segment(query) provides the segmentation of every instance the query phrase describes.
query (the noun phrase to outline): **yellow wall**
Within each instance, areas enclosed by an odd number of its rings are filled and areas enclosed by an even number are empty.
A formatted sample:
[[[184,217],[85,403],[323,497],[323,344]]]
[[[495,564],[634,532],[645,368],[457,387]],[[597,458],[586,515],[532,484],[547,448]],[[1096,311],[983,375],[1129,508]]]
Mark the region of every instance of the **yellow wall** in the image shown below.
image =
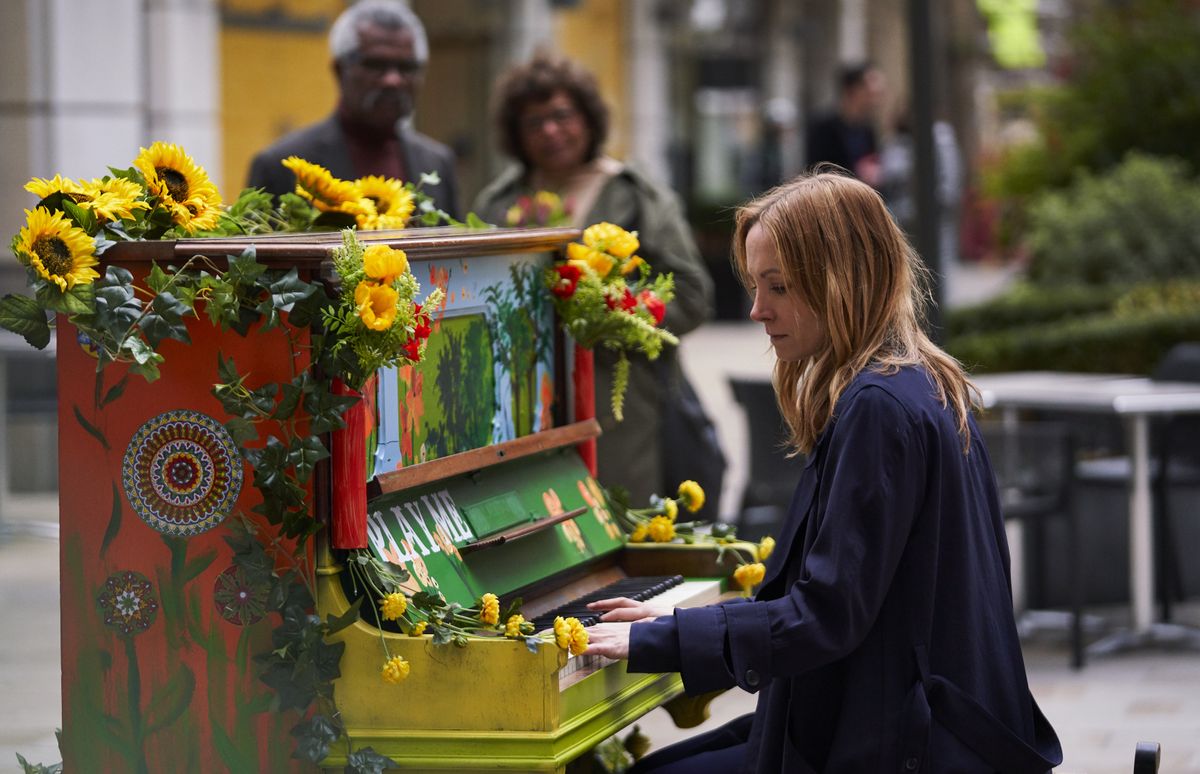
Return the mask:
[[[627,53],[622,20],[625,16],[624,5],[630,0],[586,0],[574,8],[559,12],[555,21],[555,36],[558,49],[561,53],[577,61],[595,74],[611,113],[611,126],[606,151],[617,158],[623,157],[628,144],[628,130],[626,113]]]
[[[221,121],[223,136],[223,196],[231,200],[245,184],[250,161],[253,155],[285,133],[326,116],[333,110],[337,97],[336,85],[330,68],[327,41],[327,27],[345,5],[339,0],[287,0],[281,7],[294,19],[315,21],[313,30],[279,27],[223,25],[221,32]],[[225,0],[225,10],[254,13],[281,6],[276,0]]]

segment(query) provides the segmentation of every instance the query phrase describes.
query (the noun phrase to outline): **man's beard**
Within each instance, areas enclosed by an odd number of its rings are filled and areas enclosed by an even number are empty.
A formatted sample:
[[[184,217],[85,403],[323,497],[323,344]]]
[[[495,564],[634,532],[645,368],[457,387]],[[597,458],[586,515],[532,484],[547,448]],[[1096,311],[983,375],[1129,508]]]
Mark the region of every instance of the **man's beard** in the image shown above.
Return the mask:
[[[394,120],[402,120],[411,116],[414,106],[411,94],[401,89],[383,88],[369,90],[364,96],[361,105],[365,116],[376,116],[381,109],[396,118]]]

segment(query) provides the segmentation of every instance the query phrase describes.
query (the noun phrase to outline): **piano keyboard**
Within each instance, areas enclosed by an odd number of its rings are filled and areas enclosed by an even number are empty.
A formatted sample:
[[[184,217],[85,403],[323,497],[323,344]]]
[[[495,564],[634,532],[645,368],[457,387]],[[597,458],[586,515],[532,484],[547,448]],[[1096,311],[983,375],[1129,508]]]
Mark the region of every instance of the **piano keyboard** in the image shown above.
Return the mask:
[[[720,582],[715,580],[684,581],[681,575],[658,577],[629,577],[590,593],[534,620],[537,631],[552,627],[555,616],[575,616],[587,627],[599,622],[599,614],[586,608],[587,602],[621,596],[644,601],[651,599],[666,607],[692,607],[718,602],[722,594]],[[561,691],[586,676],[617,661],[606,657],[585,654],[578,656],[569,656],[567,664],[559,670],[559,686]],[[632,589],[634,593],[628,593],[620,588]],[[541,622],[548,619],[548,623],[542,627]]]

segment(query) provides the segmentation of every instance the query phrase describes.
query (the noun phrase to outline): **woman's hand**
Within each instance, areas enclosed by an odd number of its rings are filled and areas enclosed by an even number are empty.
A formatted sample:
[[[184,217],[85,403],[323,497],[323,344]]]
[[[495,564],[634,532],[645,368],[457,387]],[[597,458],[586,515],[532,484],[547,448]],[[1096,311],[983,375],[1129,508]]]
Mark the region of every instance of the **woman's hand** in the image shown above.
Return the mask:
[[[588,642],[587,655],[597,655],[604,656],[614,659],[627,659],[629,654],[629,640],[632,623],[601,623],[587,628]]]
[[[601,617],[603,622],[634,622],[668,615],[673,612],[673,607],[666,605],[656,605],[649,602],[639,602],[623,597],[595,601],[588,604],[588,609],[596,611],[605,611]]]

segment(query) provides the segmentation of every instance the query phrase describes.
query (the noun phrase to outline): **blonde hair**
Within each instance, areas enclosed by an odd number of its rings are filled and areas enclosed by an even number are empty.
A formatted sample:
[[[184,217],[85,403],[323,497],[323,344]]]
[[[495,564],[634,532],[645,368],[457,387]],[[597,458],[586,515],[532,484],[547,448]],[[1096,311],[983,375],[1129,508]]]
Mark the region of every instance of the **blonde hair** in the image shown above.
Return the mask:
[[[778,254],[787,290],[799,294],[825,328],[825,343],[814,355],[795,362],[776,361],[773,381],[781,413],[790,430],[788,442],[793,454],[810,452],[831,418],[838,398],[855,376],[868,367],[886,375],[908,365],[923,367],[931,377],[939,401],[953,408],[965,454],[970,444],[968,417],[978,394],[959,363],[933,343],[922,328],[928,293],[928,271],[888,212],[880,196],[870,186],[843,174],[819,169],[780,185],[741,207],[737,213],[733,244],[735,270],[746,287],[753,285],[747,269],[746,240],[750,229],[757,225]]]

